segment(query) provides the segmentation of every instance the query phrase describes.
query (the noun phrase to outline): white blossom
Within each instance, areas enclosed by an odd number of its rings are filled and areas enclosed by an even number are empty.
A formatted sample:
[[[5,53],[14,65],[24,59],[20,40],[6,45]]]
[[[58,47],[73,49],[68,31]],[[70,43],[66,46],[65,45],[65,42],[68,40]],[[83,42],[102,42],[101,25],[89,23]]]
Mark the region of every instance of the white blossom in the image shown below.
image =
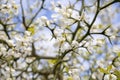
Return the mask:
[[[75,40],[72,41],[72,46],[74,47],[78,47],[79,45],[79,43]]]
[[[104,80],[117,80],[117,77],[113,74],[108,74],[104,76]]]
[[[11,46],[15,46],[15,44],[13,40],[7,40],[7,41],[10,47]]]
[[[80,80],[79,71],[79,69],[71,69],[69,72],[73,79],[76,80]]]
[[[44,22],[48,21],[47,20],[47,17],[45,16],[41,16],[41,20]]]
[[[118,45],[114,45],[113,48],[113,52],[117,53],[120,52],[120,46]]]

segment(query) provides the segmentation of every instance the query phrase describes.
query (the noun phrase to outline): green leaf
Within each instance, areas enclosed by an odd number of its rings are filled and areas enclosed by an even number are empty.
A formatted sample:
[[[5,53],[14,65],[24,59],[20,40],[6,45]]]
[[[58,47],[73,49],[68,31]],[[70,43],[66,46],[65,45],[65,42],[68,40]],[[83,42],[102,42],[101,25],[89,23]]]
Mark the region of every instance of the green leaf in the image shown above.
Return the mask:
[[[115,70],[113,74],[117,76],[117,80],[120,80],[120,71],[119,70]]]
[[[99,70],[100,72],[108,74],[109,73],[106,69],[102,68],[99,68]]]
[[[117,52],[118,57],[120,57],[120,52]]]
[[[67,80],[73,80],[73,78],[72,77],[68,77]]]
[[[53,64],[57,63],[58,60],[48,60],[48,63]]]
[[[32,35],[34,35],[35,31],[35,27],[33,26],[32,26],[28,28],[28,31],[31,32]]]
[[[67,67],[65,67],[65,71],[68,73],[69,72],[69,68]]]
[[[103,28],[103,26],[104,25],[100,24],[99,23],[98,28]]]
[[[66,26],[66,29],[70,29],[70,26]]]
[[[107,68],[107,72],[110,72],[111,68],[112,70],[112,65],[109,65]]]

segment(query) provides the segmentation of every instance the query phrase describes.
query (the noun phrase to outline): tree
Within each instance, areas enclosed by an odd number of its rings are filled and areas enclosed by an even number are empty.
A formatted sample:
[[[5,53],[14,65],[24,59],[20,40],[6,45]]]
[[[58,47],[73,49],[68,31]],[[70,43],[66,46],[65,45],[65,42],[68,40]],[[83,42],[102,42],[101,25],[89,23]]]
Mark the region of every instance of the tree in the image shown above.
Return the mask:
[[[1,0],[0,3],[0,76],[1,80],[120,80],[120,42],[119,40],[120,32],[119,16],[120,10],[119,8],[120,0],[54,0]]]

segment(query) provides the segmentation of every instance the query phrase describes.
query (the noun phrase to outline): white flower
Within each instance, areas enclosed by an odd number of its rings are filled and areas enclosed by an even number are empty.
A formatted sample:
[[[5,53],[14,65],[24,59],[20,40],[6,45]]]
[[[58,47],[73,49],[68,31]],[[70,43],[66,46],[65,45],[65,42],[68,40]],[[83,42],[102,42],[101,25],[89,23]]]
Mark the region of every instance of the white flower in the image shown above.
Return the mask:
[[[14,42],[15,41],[11,40],[6,41],[8,42],[9,46],[15,46]]]
[[[98,66],[103,67],[104,67],[104,65],[103,61],[104,63],[103,59],[101,60],[97,60],[96,62]]]
[[[75,40],[72,41],[72,46],[74,46],[78,47],[79,45],[79,43]]]
[[[17,60],[18,65],[18,69],[24,69],[27,65],[27,63],[25,62],[23,62],[19,60],[18,62]]]
[[[96,73],[93,73],[92,76],[93,79],[96,79]]]
[[[30,63],[36,58],[32,57],[28,57],[30,58],[26,58],[26,62],[29,63]]]
[[[60,43],[63,43],[65,40],[65,38],[63,37],[59,37],[57,38]]]
[[[106,76],[105,74],[104,80],[117,80],[117,77],[113,74],[107,74]]]
[[[76,19],[76,20],[80,20],[81,18],[81,17],[78,12],[74,11],[73,10],[73,14],[70,16],[72,17]]]
[[[56,7],[54,8],[55,12],[58,12],[59,14],[60,10],[60,9]]]
[[[55,36],[61,36],[64,31],[62,30],[64,29],[56,28],[54,31]]]
[[[105,39],[97,39],[97,44],[99,45],[103,45],[105,43]]]
[[[23,37],[19,35],[15,35],[14,37],[16,41],[20,42],[23,41]]]
[[[70,14],[66,12],[63,12],[63,16],[66,17],[70,17]]]
[[[27,31],[25,31],[25,35],[30,36],[31,32]]]
[[[47,20],[47,17],[45,16],[41,16],[41,20],[44,22],[48,21]]]
[[[16,58],[18,58],[23,54],[19,53],[15,53],[14,56]]]
[[[79,69],[71,69],[69,72],[73,79],[76,80],[80,80],[79,73]]]
[[[48,19],[46,22],[47,26],[50,26],[50,21]]]
[[[0,51],[2,52],[6,51],[6,48],[2,46],[1,48],[0,46]]]
[[[72,14],[73,9],[72,11],[72,9],[67,9],[67,12],[70,14]]]
[[[7,80],[12,80],[12,78],[7,78]]]
[[[120,46],[119,45],[115,45],[113,48],[113,52],[117,53],[120,52]]]
[[[53,14],[52,13],[51,18],[55,19],[56,18],[60,16],[57,14]]]
[[[56,6],[54,1],[51,1],[51,2],[52,9],[53,11]]]
[[[23,78],[27,78],[29,76],[25,73],[22,74]]]

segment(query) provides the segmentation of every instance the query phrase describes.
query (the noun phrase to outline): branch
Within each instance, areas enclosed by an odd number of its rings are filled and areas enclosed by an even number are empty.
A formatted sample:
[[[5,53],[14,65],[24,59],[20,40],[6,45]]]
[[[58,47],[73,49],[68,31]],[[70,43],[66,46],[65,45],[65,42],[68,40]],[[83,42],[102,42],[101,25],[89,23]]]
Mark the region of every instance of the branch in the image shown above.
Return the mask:
[[[101,10],[117,2],[117,0],[115,0],[111,2],[100,8],[100,10]]]
[[[25,17],[24,10],[22,2],[22,0],[20,0],[21,9],[22,13],[22,22],[25,28],[27,29],[26,21]]]
[[[112,45],[112,42],[109,35],[105,34],[106,30],[110,28],[108,27],[112,26],[110,24],[109,26],[102,31],[102,32],[90,33],[91,34],[99,34],[103,35],[107,37],[111,45]]]
[[[78,31],[81,27],[80,26],[80,21],[78,19],[78,23],[77,27],[73,33],[72,40],[74,40],[76,35]],[[82,16],[82,13],[84,9],[84,0],[82,0],[82,6],[80,12],[79,10],[79,15]]]
[[[66,62],[70,60],[70,59],[66,60],[61,60],[56,63],[54,67],[53,71],[54,75],[58,66],[59,65],[64,62]]]
[[[8,46],[10,45],[5,41],[1,39],[0,38],[0,43],[6,44],[10,49],[11,47],[12,46]]]
[[[5,34],[7,35],[8,39],[11,39],[9,35],[6,27],[8,26],[5,24],[0,20],[0,24],[3,26]]]
[[[33,42],[32,45],[32,55],[27,57],[34,57],[38,59],[53,59],[53,60],[58,58],[56,57],[44,56],[40,56],[36,54],[36,52],[35,47]]]
[[[43,7],[45,0],[42,0],[42,4],[38,11],[36,13],[32,18],[29,24],[28,23],[28,28],[32,23],[33,21],[39,13]]]
[[[89,28],[85,35],[80,39],[78,41],[79,43],[83,41],[89,34],[90,36],[90,32],[91,28],[95,21],[97,17],[99,12],[100,12],[100,8],[99,10],[100,6],[100,0],[97,0],[97,9],[94,17],[90,25],[87,24],[87,25]],[[86,21],[85,23],[87,23]]]

